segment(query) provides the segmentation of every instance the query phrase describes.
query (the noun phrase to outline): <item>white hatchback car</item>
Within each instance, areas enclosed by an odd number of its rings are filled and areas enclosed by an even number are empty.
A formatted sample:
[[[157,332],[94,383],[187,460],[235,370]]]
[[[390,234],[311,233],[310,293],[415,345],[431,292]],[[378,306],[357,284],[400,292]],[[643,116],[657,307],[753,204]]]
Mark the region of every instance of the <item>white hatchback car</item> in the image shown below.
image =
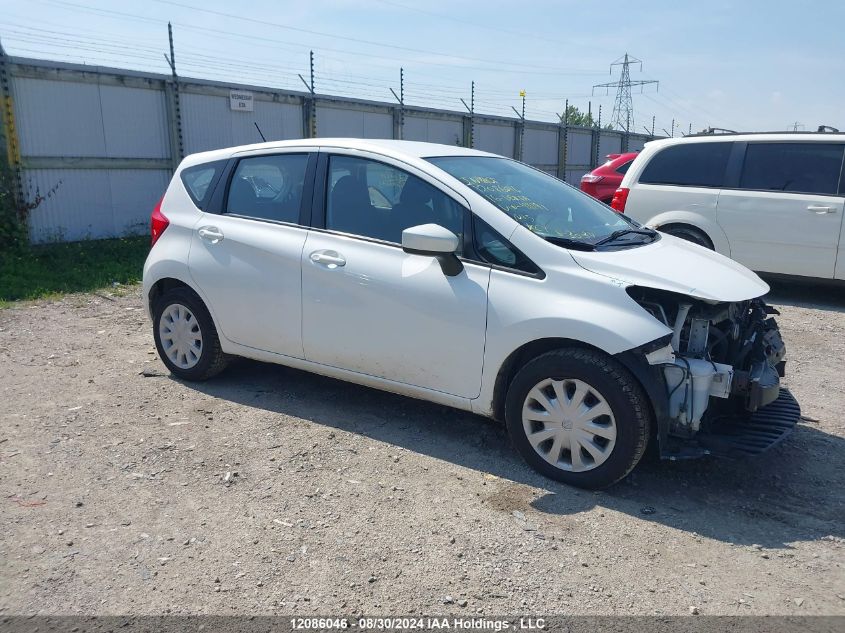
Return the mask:
[[[646,225],[702,245],[728,256],[755,271],[795,276],[845,280],[845,225],[842,218],[845,201],[845,134],[815,133],[762,133],[758,134],[724,134],[668,139],[648,143],[629,168],[611,204],[617,210]]]
[[[785,350],[770,308],[759,298],[769,289],[755,274],[720,254],[644,228],[554,177],[516,161],[460,147],[411,142],[344,139],[313,139],[268,143],[192,155],[183,161],[152,218],[153,245],[144,269],[144,293],[160,357],[175,377],[201,381],[221,371],[230,355],[283,364],[505,420],[516,448],[531,466],[550,477],[583,487],[606,487],[628,474],[653,438],[664,458],[681,458],[709,454],[758,454],[787,435],[799,417],[798,403],[779,384]]]

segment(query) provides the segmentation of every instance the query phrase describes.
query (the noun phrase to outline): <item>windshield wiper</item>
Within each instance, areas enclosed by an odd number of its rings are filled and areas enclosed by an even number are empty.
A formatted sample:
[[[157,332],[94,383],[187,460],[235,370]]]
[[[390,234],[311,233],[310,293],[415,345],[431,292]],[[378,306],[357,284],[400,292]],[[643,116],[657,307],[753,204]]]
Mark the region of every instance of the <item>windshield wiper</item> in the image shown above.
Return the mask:
[[[607,237],[600,240],[595,243],[595,247],[601,245],[614,241],[620,237],[629,234],[633,234],[644,235],[650,237],[656,236],[656,232],[648,229],[643,229],[628,228],[615,231]]]
[[[554,236],[543,236],[545,240],[559,246],[575,250],[590,251],[595,250],[595,245],[591,243],[569,238]]]

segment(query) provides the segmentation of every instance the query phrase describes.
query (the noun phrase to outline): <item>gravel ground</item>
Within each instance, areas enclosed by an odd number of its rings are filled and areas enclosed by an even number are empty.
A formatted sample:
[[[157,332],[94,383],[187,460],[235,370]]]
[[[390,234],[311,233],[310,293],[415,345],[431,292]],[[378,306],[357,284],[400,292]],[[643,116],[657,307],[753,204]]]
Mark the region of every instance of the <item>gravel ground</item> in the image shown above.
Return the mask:
[[[788,382],[808,418],[784,444],[756,460],[642,464],[628,479],[602,494],[580,491],[548,481],[527,468],[509,446],[502,426],[480,417],[272,365],[240,360],[214,381],[187,385],[171,378],[157,358],[138,288],[24,304],[0,311],[0,520],[0,614],[436,614],[689,614],[845,614],[845,394],[845,293],[842,289],[781,287],[773,295],[789,350]]]

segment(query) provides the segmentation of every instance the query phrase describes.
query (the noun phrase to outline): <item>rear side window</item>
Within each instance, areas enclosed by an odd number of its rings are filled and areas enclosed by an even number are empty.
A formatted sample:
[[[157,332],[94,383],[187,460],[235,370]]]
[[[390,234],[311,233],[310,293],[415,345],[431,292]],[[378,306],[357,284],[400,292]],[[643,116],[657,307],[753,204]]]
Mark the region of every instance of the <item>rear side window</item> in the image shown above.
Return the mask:
[[[626,174],[633,161],[633,159],[616,168],[616,172],[623,175]]]
[[[214,184],[215,184],[227,161],[218,161],[194,166],[183,170],[180,175],[182,181],[186,190],[194,203],[198,208],[203,209],[211,196]]]
[[[721,187],[723,183],[726,167],[732,144],[728,142],[708,142],[706,143],[686,143],[668,147],[656,154],[650,161],[639,178],[639,183],[707,187]]]
[[[308,160],[308,154],[286,154],[284,155],[267,155],[245,158],[238,162],[230,184],[225,210],[226,213],[260,219],[289,223],[299,223],[300,212]]]
[[[844,144],[825,143],[750,143],[747,148],[740,180],[740,189],[822,194],[837,194],[842,165]]]

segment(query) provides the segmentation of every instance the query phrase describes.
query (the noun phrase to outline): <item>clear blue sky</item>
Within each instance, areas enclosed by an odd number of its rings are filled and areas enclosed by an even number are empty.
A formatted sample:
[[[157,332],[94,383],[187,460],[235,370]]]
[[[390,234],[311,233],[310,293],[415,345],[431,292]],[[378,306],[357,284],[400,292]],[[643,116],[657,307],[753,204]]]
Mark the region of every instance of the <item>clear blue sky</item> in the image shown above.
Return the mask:
[[[618,68],[609,73],[609,64],[627,52],[643,60],[643,69],[632,68],[632,79],[659,79],[659,92],[652,85],[634,94],[635,128],[649,127],[654,114],[657,130],[670,127],[673,116],[682,130],[710,125],[741,130],[784,129],[796,122],[813,131],[821,122],[845,130],[845,2],[807,0],[801,3],[767,0],[691,2],[674,1],[604,2],[469,0],[302,0],[296,1],[232,0],[0,0],[0,37],[9,54],[168,73],[163,55],[167,50],[167,20],[174,24],[177,67],[181,75],[302,90],[297,73],[308,74],[308,50],[315,50],[317,92],[390,101],[390,86],[398,92],[400,65],[405,69],[406,102],[461,110],[460,96],[469,101],[470,81],[476,80],[476,111],[512,115],[511,105],[520,108],[519,90],[527,90],[527,118],[554,121],[566,98],[581,108],[602,106],[603,119],[609,119],[615,95],[591,90],[593,84],[617,80]]]

